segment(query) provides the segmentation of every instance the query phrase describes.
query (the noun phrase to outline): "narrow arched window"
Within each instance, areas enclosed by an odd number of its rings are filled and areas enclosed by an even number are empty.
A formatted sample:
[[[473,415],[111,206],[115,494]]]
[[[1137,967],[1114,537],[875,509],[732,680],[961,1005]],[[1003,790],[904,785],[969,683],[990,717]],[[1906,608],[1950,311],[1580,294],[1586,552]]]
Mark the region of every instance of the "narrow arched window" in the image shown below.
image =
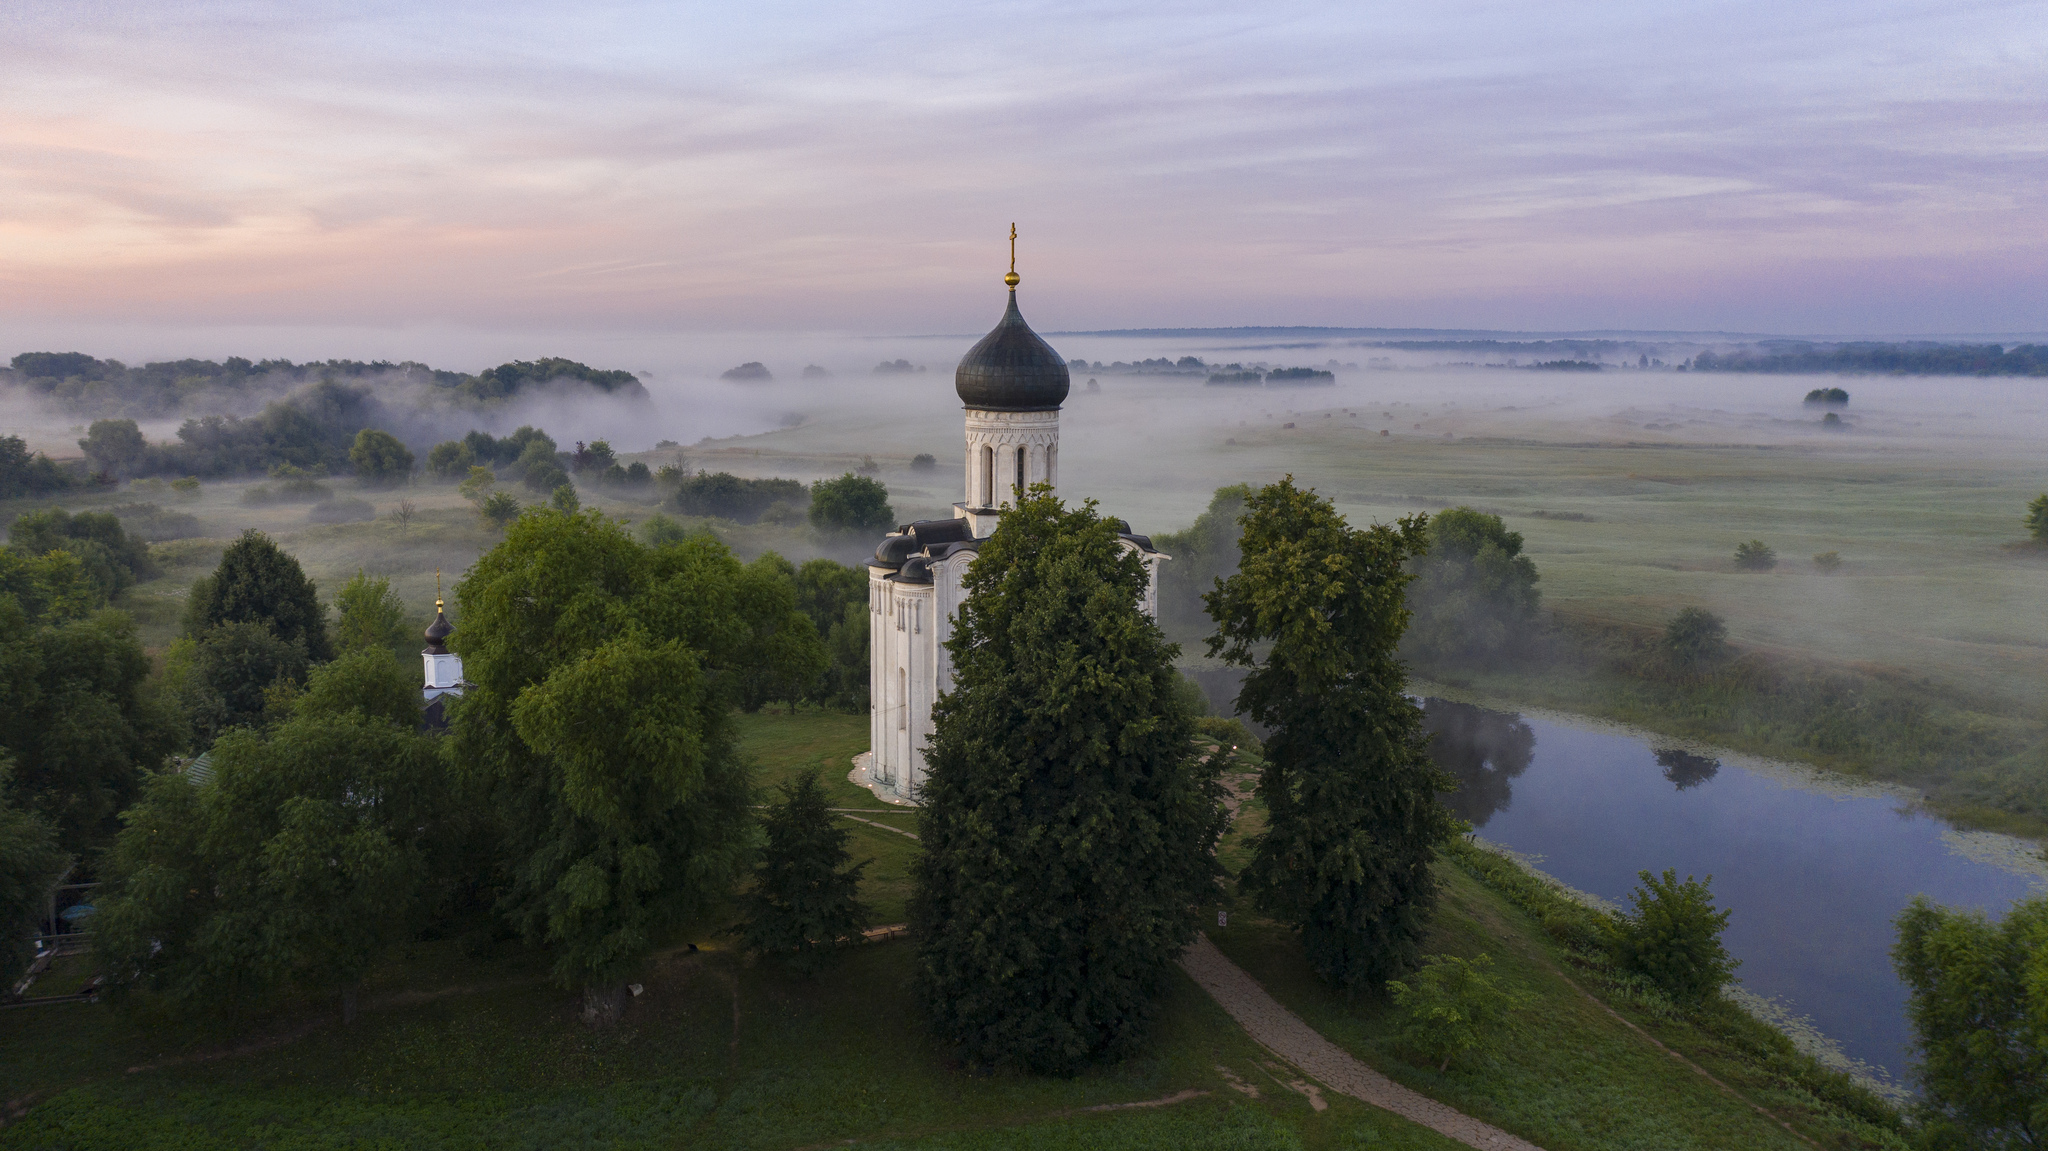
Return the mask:
[[[1020,491],[1020,499],[1022,491],[1028,484],[1026,476],[1026,448],[1020,445],[1016,450],[1016,483]]]
[[[995,455],[991,446],[984,445],[981,451],[980,482],[981,507],[993,507],[995,502],[994,483]]]

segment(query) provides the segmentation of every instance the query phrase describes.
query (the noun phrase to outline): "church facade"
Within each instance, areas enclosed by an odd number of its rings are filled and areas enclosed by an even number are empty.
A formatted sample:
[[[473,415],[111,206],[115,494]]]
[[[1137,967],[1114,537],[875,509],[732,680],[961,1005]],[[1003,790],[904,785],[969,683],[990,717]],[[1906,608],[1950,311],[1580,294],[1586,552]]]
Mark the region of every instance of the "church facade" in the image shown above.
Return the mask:
[[[1065,361],[1027,325],[1018,309],[1014,268],[1007,277],[1010,300],[997,327],[969,350],[956,370],[956,391],[964,407],[963,497],[950,518],[912,522],[883,537],[869,563],[871,690],[871,748],[856,761],[854,779],[888,802],[916,803],[925,773],[923,750],[930,735],[933,704],[953,683],[947,643],[963,599],[965,574],[1018,492],[1037,484],[1058,485],[1059,415],[1072,383]],[[1143,556],[1150,574],[1144,610],[1156,615],[1157,565],[1169,558],[1123,524],[1124,545]]]

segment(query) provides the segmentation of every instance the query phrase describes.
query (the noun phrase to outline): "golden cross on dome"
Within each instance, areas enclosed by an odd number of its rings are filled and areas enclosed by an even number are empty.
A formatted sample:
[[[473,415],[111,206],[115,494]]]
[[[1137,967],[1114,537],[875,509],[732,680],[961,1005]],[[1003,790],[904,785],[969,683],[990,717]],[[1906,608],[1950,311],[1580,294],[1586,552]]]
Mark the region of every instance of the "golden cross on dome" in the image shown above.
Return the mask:
[[[444,610],[444,602],[442,597],[441,580],[442,572],[437,566],[436,573],[436,602],[437,612]]]
[[[1003,281],[1013,290],[1021,280],[1015,270],[1017,229],[1014,221],[1011,227],[1010,238],[1010,268]]]

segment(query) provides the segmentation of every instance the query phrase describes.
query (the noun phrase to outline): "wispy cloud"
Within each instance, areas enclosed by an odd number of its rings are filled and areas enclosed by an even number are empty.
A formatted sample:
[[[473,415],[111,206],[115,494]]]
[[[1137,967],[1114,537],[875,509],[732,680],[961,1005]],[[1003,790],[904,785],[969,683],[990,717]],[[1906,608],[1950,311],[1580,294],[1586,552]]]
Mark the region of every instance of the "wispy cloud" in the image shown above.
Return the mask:
[[[22,6],[0,24],[0,308],[13,315],[222,321],[521,322],[935,330],[981,322],[1007,223],[1019,220],[1035,320],[1062,327],[1268,322],[1930,331],[2047,328],[2048,27],[2035,4],[1831,2],[1796,9],[1761,3],[1517,5],[900,5],[879,13],[824,5],[216,4]]]

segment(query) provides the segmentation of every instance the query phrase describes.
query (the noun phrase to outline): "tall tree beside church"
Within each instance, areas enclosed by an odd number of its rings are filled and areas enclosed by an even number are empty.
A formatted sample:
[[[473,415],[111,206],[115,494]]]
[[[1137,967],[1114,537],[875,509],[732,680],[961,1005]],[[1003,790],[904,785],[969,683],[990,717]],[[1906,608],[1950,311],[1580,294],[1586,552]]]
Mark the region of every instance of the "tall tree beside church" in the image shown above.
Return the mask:
[[[738,683],[756,670],[755,624],[744,601],[746,572],[721,543],[696,536],[650,552],[600,514],[537,510],[512,523],[504,542],[479,559],[456,589],[461,625],[452,640],[474,685],[452,714],[458,769],[490,799],[502,834],[500,864],[511,881],[499,909],[529,940],[552,951],[557,980],[584,992],[586,1017],[608,1023],[624,1009],[626,980],[658,943],[677,926],[707,915],[742,874],[752,831],[749,773],[734,747],[730,717]]]
[[[1211,852],[1223,825],[1215,772],[1194,754],[1192,718],[1177,688],[1176,648],[1140,608],[1147,570],[1092,505],[1070,510],[1041,487],[1008,512],[966,576],[966,600],[950,643],[956,684],[935,706],[911,922],[918,941],[917,986],[933,1027],[971,1062],[1062,1072],[1127,1050],[1145,1033],[1166,970],[1196,933],[1200,907],[1215,896],[1218,872]]]
[[[194,633],[225,623],[260,623],[285,643],[302,643],[307,658],[318,663],[332,657],[324,610],[313,582],[306,576],[298,561],[264,534],[251,528],[225,550],[220,564],[213,575],[194,588],[194,603],[186,624]]]
[[[1405,695],[1405,671],[1394,652],[1407,622],[1404,562],[1426,546],[1426,518],[1409,516],[1395,524],[1353,529],[1327,500],[1295,486],[1291,477],[1255,492],[1245,506],[1239,570],[1206,598],[1219,630],[1208,651],[1247,671],[1237,702],[1240,710],[1271,729],[1258,793],[1270,816],[1240,883],[1258,907],[1295,927],[1318,974],[1337,987],[1376,986],[1411,965],[1436,892],[1428,869],[1436,846],[1452,835],[1457,823],[1436,796],[1456,784],[1427,758],[1421,712]]]

